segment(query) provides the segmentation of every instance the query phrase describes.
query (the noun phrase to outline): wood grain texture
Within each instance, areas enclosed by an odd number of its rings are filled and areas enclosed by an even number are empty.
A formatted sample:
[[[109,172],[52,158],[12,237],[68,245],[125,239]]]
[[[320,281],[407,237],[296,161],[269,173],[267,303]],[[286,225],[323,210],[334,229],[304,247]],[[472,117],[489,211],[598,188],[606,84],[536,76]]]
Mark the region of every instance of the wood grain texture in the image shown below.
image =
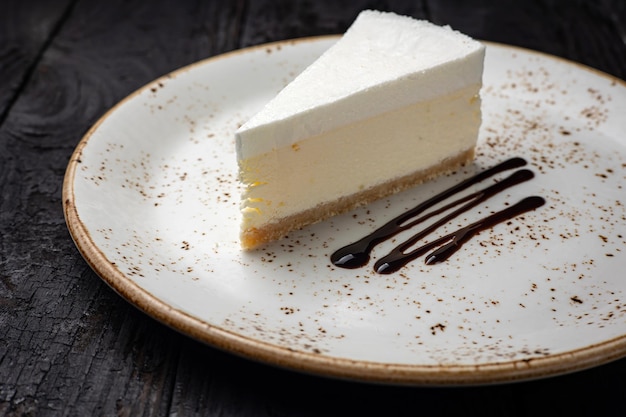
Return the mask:
[[[376,415],[412,416],[419,412],[435,416],[455,414],[492,416],[565,415],[626,415],[626,359],[570,375],[537,381],[484,387],[441,389],[379,386],[320,378],[258,364],[203,345],[181,335],[144,315],[118,296],[97,277],[75,249],[64,222],[61,203],[61,186],[69,156],[86,130],[114,104],[139,87],[172,70],[218,53],[265,42],[344,31],[363,7],[391,10],[455,27],[481,39],[513,44],[562,56],[626,79],[626,23],[623,0],[584,1],[580,0],[492,1],[468,2],[460,0],[418,1],[212,1],[198,0],[110,1],[66,0],[13,0],[0,2],[0,240],[0,416],[319,416]]]
[[[27,82],[41,55],[46,49],[56,30],[60,27],[71,4],[70,0],[54,0],[47,2],[38,2],[34,5],[18,0],[7,0],[0,3],[0,14],[3,18],[0,30],[0,78],[2,85],[0,91],[0,124],[5,118],[9,108],[17,96],[20,90]]]

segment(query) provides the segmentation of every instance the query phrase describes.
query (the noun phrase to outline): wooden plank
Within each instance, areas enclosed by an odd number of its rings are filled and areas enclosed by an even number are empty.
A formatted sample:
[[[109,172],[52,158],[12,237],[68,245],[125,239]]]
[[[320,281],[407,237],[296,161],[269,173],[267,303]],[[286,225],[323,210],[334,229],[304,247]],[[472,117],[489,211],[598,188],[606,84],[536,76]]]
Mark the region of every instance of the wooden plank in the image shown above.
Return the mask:
[[[312,36],[343,33],[350,25],[361,10],[369,8],[376,8],[369,2],[365,0],[354,0],[349,2],[337,1],[291,1],[287,0],[277,1],[251,1],[248,6],[241,36],[240,46],[242,47],[276,41]],[[409,15],[419,18],[425,18],[423,1],[394,0],[377,9]]]
[[[0,13],[3,23],[0,27],[0,59],[2,63],[0,67],[0,77],[2,88],[0,88],[0,126],[6,115],[6,113],[22,87],[27,81],[41,54],[45,49],[63,20],[64,16],[71,6],[71,0],[54,0],[33,4],[19,0],[5,0],[0,3]]]

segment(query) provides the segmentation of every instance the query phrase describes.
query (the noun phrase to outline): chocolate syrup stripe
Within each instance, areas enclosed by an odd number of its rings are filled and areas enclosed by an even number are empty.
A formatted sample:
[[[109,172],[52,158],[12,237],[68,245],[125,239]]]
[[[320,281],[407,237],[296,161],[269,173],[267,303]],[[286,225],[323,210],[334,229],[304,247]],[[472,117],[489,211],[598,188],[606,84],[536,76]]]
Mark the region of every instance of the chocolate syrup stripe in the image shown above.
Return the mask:
[[[408,241],[396,247],[388,254],[377,261],[374,266],[375,271],[382,274],[390,274],[397,271],[413,260],[421,256],[433,248],[440,247],[429,254],[425,259],[426,264],[432,264],[445,261],[460,248],[463,244],[481,231],[494,226],[499,223],[510,219],[526,212],[537,208],[545,204],[545,200],[537,195],[525,198],[516,204],[460,229],[426,244],[408,253],[403,253],[417,240],[412,238]]]
[[[503,186],[497,184],[504,183],[507,187],[529,179],[533,176],[532,172],[525,170],[517,171],[522,173],[515,173],[506,179],[490,187],[457,200],[440,209],[409,222],[408,221],[418,216],[431,207],[455,194],[460,192],[473,185],[504,171],[520,167],[526,165],[526,160],[516,157],[507,160],[489,169],[483,171],[447,189],[391,220],[370,234],[355,242],[337,250],[331,256],[331,262],[338,267],[354,269],[365,265],[369,260],[372,249],[379,243],[433,216],[472,199],[467,209],[492,196],[497,188],[501,191]],[[456,216],[462,211],[457,210]],[[435,229],[431,227],[428,233]]]
[[[407,249],[414,245],[420,240],[432,232],[455,218],[460,214],[465,212],[488,199],[494,195],[510,187],[533,178],[534,174],[529,170],[523,169],[513,173],[508,177],[477,193],[475,198],[458,209],[443,217],[434,223],[415,234],[396,248],[388,255],[383,258],[376,263],[374,268],[377,272],[382,273],[379,266],[383,265],[383,259],[389,259],[398,257],[404,253]],[[417,224],[421,219],[417,219],[414,223]],[[420,255],[411,257],[409,254],[410,260]]]

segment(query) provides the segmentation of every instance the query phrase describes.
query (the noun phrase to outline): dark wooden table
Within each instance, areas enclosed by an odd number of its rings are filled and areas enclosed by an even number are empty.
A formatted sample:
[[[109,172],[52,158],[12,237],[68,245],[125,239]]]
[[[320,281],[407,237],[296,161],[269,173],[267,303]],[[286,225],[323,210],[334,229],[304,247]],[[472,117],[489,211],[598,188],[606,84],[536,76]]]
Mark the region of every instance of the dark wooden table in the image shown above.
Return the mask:
[[[75,248],[64,222],[61,200],[62,181],[70,155],[86,130],[111,106],[142,85],[177,68],[223,52],[275,40],[343,32],[361,9],[368,7],[390,10],[450,25],[477,38],[522,46],[580,62],[626,80],[626,1],[617,0],[466,1],[462,0],[382,1],[251,1],[163,0],[141,1],[109,0],[1,0],[0,5],[0,415],[7,416],[196,416],[257,416],[432,415],[529,416],[549,415],[626,416],[626,359],[571,374],[534,381],[479,387],[395,387],[327,379],[258,364],[201,344],[162,325],[123,300],[96,276]]]

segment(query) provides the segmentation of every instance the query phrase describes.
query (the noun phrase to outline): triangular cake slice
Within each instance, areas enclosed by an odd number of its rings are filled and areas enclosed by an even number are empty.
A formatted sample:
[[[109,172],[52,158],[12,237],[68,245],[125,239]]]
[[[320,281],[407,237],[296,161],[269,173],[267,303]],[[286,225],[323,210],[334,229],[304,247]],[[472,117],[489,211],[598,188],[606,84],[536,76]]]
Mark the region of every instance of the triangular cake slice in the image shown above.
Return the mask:
[[[339,40],[289,84],[268,104],[236,132],[236,145],[240,179],[246,187],[242,197],[241,246],[250,249],[283,237],[291,231],[410,187],[448,171],[472,160],[481,121],[480,89],[482,85],[484,45],[450,28],[391,13],[367,10],[361,12],[353,24]]]

